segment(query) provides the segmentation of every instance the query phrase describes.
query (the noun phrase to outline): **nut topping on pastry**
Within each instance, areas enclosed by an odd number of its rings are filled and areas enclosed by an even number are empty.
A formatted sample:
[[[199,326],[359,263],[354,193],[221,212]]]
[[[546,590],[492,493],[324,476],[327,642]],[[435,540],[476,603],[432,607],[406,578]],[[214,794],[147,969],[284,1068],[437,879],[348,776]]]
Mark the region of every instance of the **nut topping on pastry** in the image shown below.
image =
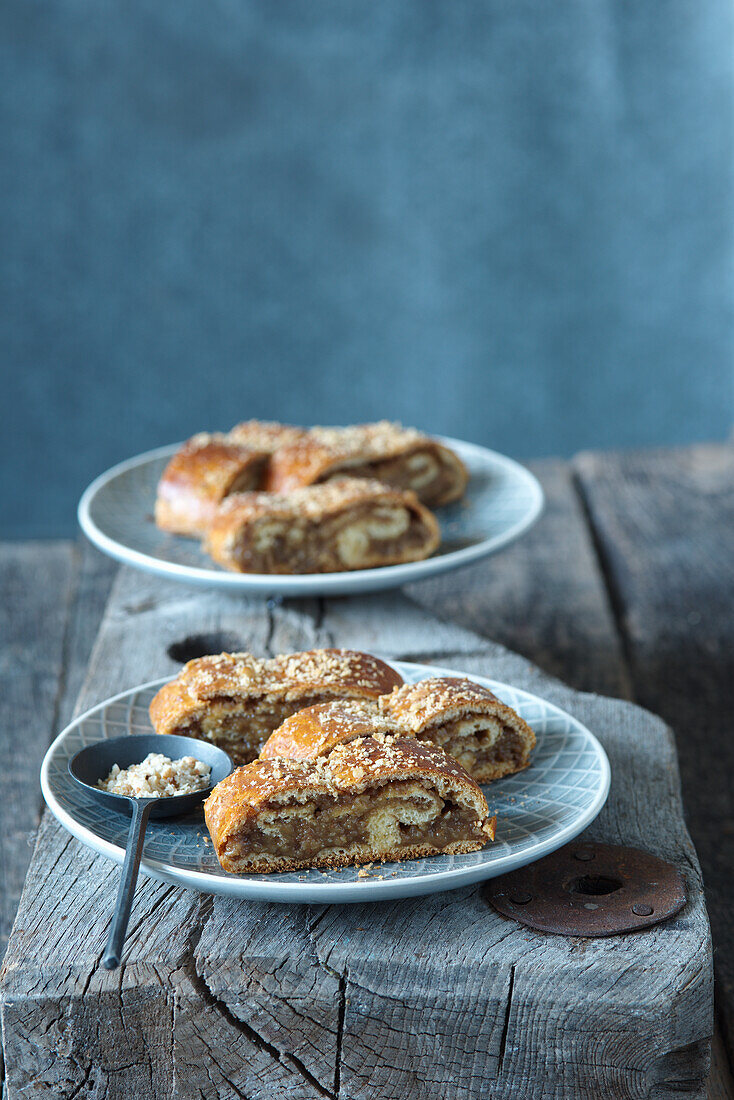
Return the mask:
[[[296,442],[300,438],[306,433],[306,429],[281,424],[277,422],[267,421],[249,420],[238,424],[227,433],[227,438],[232,442],[271,455],[280,447]]]
[[[527,766],[535,740],[534,732],[515,711],[498,700],[491,691],[466,678],[453,677],[435,678],[397,687],[374,702],[343,700],[309,707],[288,718],[267,740],[260,755],[265,758],[303,759],[326,755],[337,745],[360,736],[400,735],[438,744],[464,767],[477,782],[486,782],[517,772]]]
[[[478,782],[485,782],[520,771],[528,765],[531,751],[535,744],[535,734],[525,721],[511,708],[503,703],[488,689],[467,678],[455,677],[432,677],[413,684],[405,684],[379,699],[378,706],[381,714],[406,734],[438,744],[462,764]]]
[[[150,705],[150,717],[156,732],[182,734],[210,741],[227,751],[236,763],[245,763],[255,758],[272,731],[298,710],[322,702],[338,699],[374,700],[403,682],[398,673],[384,662],[368,654],[348,650],[322,649],[262,659],[244,653],[211,655],[188,662],[177,677],[159,690]]]
[[[304,708],[285,720],[281,726],[272,733],[262,749],[261,758],[309,759],[329,754],[336,746],[359,737],[375,737],[395,735],[398,731],[396,724],[383,716],[380,712],[377,701],[362,701],[351,699],[341,699]]]
[[[392,489],[380,482],[350,478],[344,478],[298,489],[286,494],[266,493],[234,494],[221,505],[208,531],[206,547],[213,558],[228,569],[239,572],[293,574],[336,572],[421,560],[430,555],[439,545],[440,534],[436,518],[417,499],[413,493]]]
[[[265,475],[267,455],[264,451],[234,443],[226,435],[201,433],[187,441],[170,460],[159,482],[155,511],[156,524],[159,528],[173,533],[196,537],[204,534],[222,500],[230,493],[258,489]]]
[[[313,427],[277,448],[271,459],[268,480],[268,489],[280,492],[342,476],[377,479],[398,489],[412,490],[424,504],[434,508],[457,500],[464,494],[468,480],[467,470],[456,454],[444,445],[419,432],[387,421],[342,428]]]
[[[216,787],[205,804],[205,818],[221,867],[233,873],[285,871],[308,867],[336,867],[379,860],[405,860],[433,855],[477,851],[494,837],[495,824],[480,789],[461,767],[439,748],[410,738],[379,737],[360,738],[339,746],[326,757],[309,760],[260,760],[236,770]]]

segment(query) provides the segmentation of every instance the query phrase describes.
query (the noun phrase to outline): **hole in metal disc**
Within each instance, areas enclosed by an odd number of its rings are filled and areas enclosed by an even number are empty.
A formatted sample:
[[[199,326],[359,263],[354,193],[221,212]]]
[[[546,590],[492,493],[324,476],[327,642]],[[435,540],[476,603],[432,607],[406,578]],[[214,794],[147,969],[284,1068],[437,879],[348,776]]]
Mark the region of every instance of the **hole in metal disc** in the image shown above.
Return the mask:
[[[571,892],[585,895],[596,896],[610,894],[621,888],[623,884],[621,880],[603,876],[586,875],[578,878],[571,882],[570,887]]]

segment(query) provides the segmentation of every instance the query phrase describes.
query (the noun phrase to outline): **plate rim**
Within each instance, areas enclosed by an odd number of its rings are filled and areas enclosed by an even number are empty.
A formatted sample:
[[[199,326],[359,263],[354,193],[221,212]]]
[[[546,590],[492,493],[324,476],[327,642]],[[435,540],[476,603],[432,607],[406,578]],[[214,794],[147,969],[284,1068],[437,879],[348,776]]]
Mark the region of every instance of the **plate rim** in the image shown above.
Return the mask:
[[[183,444],[174,443],[147,451],[116,464],[97,476],[83,492],[77,507],[77,516],[80,527],[90,542],[113,559],[152,574],[199,586],[270,595],[289,595],[354,593],[386,589],[433,576],[465,566],[497,552],[518,539],[537,521],[544,509],[545,495],[540,482],[528,468],[518,461],[482,445],[443,436],[431,436],[436,440],[454,449],[476,451],[525,482],[532,498],[525,515],[505,531],[470,546],[419,561],[367,569],[329,573],[289,575],[263,574],[241,574],[166,561],[121,543],[99,527],[91,514],[94,501],[100,491],[116,478],[134,468],[174,453]]]
[[[563,708],[526,689],[485,677],[469,674],[474,680],[512,691],[521,691],[568,718],[584,732],[595,752],[601,768],[600,782],[594,799],[575,820],[529,850],[506,855],[494,863],[485,863],[409,878],[382,879],[370,878],[349,882],[281,882],[221,873],[209,874],[201,871],[169,870],[169,865],[143,855],[139,869],[149,877],[203,893],[235,897],[245,900],[300,904],[343,904],[421,896],[458,888],[499,876],[527,865],[560,848],[578,835],[597,817],[607,800],[611,782],[611,770],[607,753],[599,740],[584,724]],[[170,682],[171,677],[162,677],[127,689],[96,704],[72,720],[53,740],[44,756],[40,776],[41,789],[48,808],[63,827],[81,843],[118,864],[123,862],[125,850],[99,836],[62,807],[56,799],[49,777],[49,769],[56,749],[73,729],[102,709],[129,696]],[[387,662],[398,670],[402,667],[421,670],[427,675],[462,674],[437,666],[392,660]],[[487,873],[488,868],[499,866],[498,870]]]

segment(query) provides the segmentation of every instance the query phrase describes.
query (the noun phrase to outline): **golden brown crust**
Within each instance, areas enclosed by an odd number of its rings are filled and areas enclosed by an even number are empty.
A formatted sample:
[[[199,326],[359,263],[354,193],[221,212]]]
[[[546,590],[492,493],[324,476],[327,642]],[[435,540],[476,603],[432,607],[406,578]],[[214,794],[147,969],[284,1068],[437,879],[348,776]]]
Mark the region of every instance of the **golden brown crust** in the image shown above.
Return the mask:
[[[364,479],[342,478],[322,484],[300,488],[288,493],[238,493],[225,500],[218,509],[207,533],[206,548],[216,562],[233,571],[264,573],[302,573],[333,572],[373,567],[423,559],[433,553],[440,543],[440,531],[436,518],[412,493],[393,489],[379,482]]]
[[[450,723],[486,719],[496,724],[498,735],[495,751],[470,770],[476,780],[485,782],[514,773],[526,767],[536,740],[534,731],[512,708],[503,703],[487,688],[467,678],[459,677],[432,677],[413,684],[404,684],[378,700],[378,708],[383,715],[406,733],[421,739],[440,740]]]
[[[233,443],[246,446],[258,451],[271,455],[279,448],[295,442],[306,433],[306,429],[270,421],[249,420],[238,424],[227,433],[228,439]]]
[[[301,433],[277,449],[271,458],[267,486],[270,492],[287,492],[305,485],[315,484],[336,476],[374,477],[398,488],[414,490],[424,504],[434,507],[459,499],[467,489],[468,471],[456,454],[438,442],[419,432],[387,421],[341,428],[316,427]],[[428,460],[440,470],[440,478],[425,480],[425,473],[419,466]],[[411,472],[411,461],[419,467]]]
[[[323,699],[346,698],[373,700],[402,683],[400,675],[386,663],[369,654],[344,649],[321,649],[261,659],[246,653],[210,655],[188,662],[176,678],[161,688],[151,702],[149,711],[152,724],[158,733],[188,732],[194,737],[204,716],[222,699],[242,712],[256,709],[259,701],[278,704],[293,714],[304,701],[315,696]]]
[[[393,735],[398,732],[394,724],[381,715],[377,703],[352,700],[336,700],[331,702],[312,706],[297,712],[286,720],[267,740],[261,752],[261,759],[310,759],[328,754],[338,745],[360,737],[372,737],[376,734]]]
[[[155,510],[156,525],[163,530],[178,534],[196,537],[204,534],[222,500],[232,491],[257,489],[264,479],[267,456],[265,452],[231,442],[228,437],[220,433],[201,433],[186,442],[170,460],[159,482]]]
[[[466,678],[454,677],[434,678],[403,685],[373,702],[343,701],[311,706],[294,714],[274,731],[263,747],[261,758],[309,759],[328,754],[338,744],[377,733],[407,736],[436,744],[455,757],[477,782],[486,782],[517,772],[528,765],[535,738],[534,732],[514,710],[504,704],[488,689]]]
[[[378,735],[341,744],[327,756],[311,760],[259,760],[237,770],[216,786],[204,804],[205,818],[219,860],[225,870],[273,871],[273,860],[253,853],[251,861],[233,852],[232,842],[246,845],[246,837],[262,810],[289,802],[306,802],[315,797],[325,795],[337,799],[345,793],[353,795],[391,783],[418,779],[431,786],[443,799],[449,799],[474,813],[482,838],[456,842],[443,851],[476,851],[495,835],[495,818],[490,818],[486,801],[477,785],[460,766],[438,747],[409,738],[395,738]],[[335,867],[378,859],[407,859],[435,853],[439,849],[423,844],[416,847],[385,851],[366,850],[355,859],[336,852],[305,860],[290,858],[278,861],[278,870],[295,870],[305,866]]]

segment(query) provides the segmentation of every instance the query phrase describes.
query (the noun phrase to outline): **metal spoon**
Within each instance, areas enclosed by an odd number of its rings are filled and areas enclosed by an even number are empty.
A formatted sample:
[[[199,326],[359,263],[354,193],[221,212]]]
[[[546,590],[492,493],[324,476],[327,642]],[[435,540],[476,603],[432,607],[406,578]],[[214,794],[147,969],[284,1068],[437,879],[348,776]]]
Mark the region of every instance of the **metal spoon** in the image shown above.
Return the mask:
[[[102,963],[105,968],[114,969],[119,965],[131,909],[144,842],[145,831],[149,818],[160,818],[184,814],[196,808],[207,796],[213,787],[233,770],[233,764],[228,754],[210,743],[183,736],[159,734],[144,734],[101,740],[79,751],[69,762],[68,769],[72,778],[96,801],[110,809],[132,815],[123,867],[112,924]],[[168,797],[139,798],[114,794],[98,788],[96,782],[107,777],[113,765],[117,764],[121,770],[140,762],[151,752],[164,754],[174,760],[189,755],[211,767],[209,786],[196,792]]]

